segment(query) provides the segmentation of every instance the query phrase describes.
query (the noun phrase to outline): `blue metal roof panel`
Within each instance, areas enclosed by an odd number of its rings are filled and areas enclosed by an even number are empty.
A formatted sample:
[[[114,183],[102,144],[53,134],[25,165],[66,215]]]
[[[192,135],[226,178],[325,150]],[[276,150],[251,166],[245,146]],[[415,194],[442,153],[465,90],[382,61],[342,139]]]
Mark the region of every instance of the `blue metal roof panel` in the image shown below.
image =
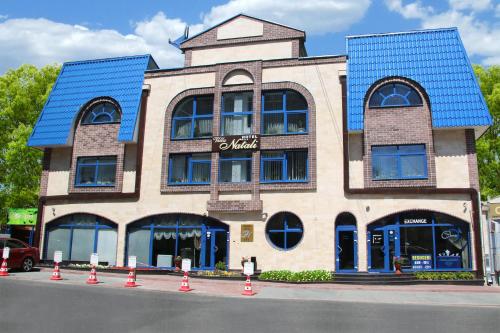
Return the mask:
[[[359,131],[363,129],[363,106],[364,98],[369,88],[377,81],[385,77],[394,76],[406,77],[419,83],[426,91],[429,97],[431,105],[433,127],[459,127],[488,126],[492,124],[492,119],[480,90],[458,32],[456,28],[417,31],[411,32],[347,37],[348,67],[347,71],[348,91],[348,130],[353,131]]]
[[[63,145],[71,145],[70,141],[74,123],[82,107],[91,100],[98,97],[111,97],[118,102],[122,111],[121,124],[118,137],[118,141],[133,141],[143,84],[144,72],[148,69],[157,68],[156,64],[150,55],[137,56],[70,62],[64,64],[31,135],[27,145],[36,147]]]

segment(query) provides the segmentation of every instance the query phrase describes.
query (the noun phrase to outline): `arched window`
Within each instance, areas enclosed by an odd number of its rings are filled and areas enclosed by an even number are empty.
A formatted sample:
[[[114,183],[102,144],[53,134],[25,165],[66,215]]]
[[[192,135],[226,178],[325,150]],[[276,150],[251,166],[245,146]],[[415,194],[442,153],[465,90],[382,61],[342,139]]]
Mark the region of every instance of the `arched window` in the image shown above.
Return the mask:
[[[88,110],[83,118],[82,124],[97,124],[116,123],[120,122],[120,114],[115,104],[108,102],[101,102],[94,105]]]
[[[189,97],[181,101],[175,108],[173,114],[171,139],[185,139],[209,137],[213,136],[212,135],[213,105],[213,96],[197,96],[193,97]]]
[[[419,94],[414,89],[407,85],[400,83],[388,83],[378,88],[372,95],[369,102],[369,107],[385,107],[418,106],[422,106],[422,100]]]
[[[290,90],[286,90],[284,91],[276,91],[264,92],[262,95],[262,111],[263,115],[262,120],[262,133],[266,135],[293,134],[302,133],[307,133],[307,119],[308,105],[306,100],[300,93]]]
[[[266,233],[269,240],[274,246],[284,250],[289,250],[295,247],[301,241],[303,234],[303,225],[299,218],[294,214],[287,212],[280,212],[271,217],[267,223],[266,228]]]

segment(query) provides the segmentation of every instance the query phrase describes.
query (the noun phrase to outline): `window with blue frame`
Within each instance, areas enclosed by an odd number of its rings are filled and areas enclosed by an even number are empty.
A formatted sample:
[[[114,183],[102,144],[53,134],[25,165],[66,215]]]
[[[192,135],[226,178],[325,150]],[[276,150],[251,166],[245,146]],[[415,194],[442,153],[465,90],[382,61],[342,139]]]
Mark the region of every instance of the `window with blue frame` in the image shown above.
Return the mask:
[[[211,153],[202,153],[200,154],[178,154],[170,156],[168,183],[172,185],[185,185],[208,184],[210,183],[211,162]]]
[[[252,158],[252,152],[234,152],[232,153],[221,153],[220,158],[219,178],[219,182],[234,182],[232,183],[251,182]]]
[[[77,165],[75,182],[75,186],[115,186],[116,168],[116,156],[101,156],[99,157],[79,157],[77,160]]]
[[[372,95],[369,102],[369,107],[394,107],[417,106],[422,106],[422,100],[418,92],[414,89],[407,85],[400,83],[388,83],[378,88]]]
[[[427,179],[427,166],[426,149],[424,144],[418,144],[416,145],[399,145],[377,146],[372,146],[372,176],[374,180],[414,179]]]
[[[307,150],[295,150],[291,151],[263,151],[261,154],[261,182],[264,183],[287,182],[307,182],[308,178],[308,154]]]
[[[269,241],[277,248],[285,250],[289,250],[297,246],[303,236],[303,225],[299,218],[294,214],[287,212],[283,212],[273,215],[266,224],[266,234]]]
[[[88,125],[89,124],[97,124],[116,123],[120,123],[120,114],[117,108],[114,103],[108,102],[101,102],[91,107],[85,114],[82,120],[82,124]]]
[[[183,139],[204,138],[212,136],[213,106],[213,96],[196,96],[194,97],[189,97],[180,102],[174,109],[172,121],[172,131],[171,135],[172,139]]]
[[[277,91],[263,92],[262,97],[262,133],[268,135],[292,134],[307,133],[307,121],[308,107],[307,102],[303,96],[295,91],[287,90],[283,91]]]
[[[253,102],[253,92],[238,92],[236,93],[226,93],[222,95],[222,100],[221,131],[222,135],[243,135],[252,133],[252,120],[253,110],[252,106]]]

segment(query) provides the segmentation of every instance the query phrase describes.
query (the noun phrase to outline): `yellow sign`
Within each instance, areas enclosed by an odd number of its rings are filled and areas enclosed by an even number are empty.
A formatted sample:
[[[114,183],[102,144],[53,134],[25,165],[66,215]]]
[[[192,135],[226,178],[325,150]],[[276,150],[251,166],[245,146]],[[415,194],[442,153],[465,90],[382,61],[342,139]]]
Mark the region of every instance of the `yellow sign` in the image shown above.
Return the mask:
[[[254,231],[253,224],[242,224],[241,227],[241,242],[253,242]]]
[[[490,218],[500,218],[500,203],[490,203]]]

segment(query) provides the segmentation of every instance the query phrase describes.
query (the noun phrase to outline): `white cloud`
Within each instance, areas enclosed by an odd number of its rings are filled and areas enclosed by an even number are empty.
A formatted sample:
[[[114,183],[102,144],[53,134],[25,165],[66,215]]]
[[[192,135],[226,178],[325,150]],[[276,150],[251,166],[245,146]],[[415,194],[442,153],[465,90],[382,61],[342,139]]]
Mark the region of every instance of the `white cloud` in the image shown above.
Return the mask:
[[[484,65],[500,64],[500,44],[498,41],[500,34],[500,26],[478,18],[476,12],[492,8],[490,1],[476,0],[449,0],[449,7],[448,9],[438,13],[433,9],[429,9],[430,11],[428,15],[409,17],[406,9],[409,6],[422,7],[420,0],[404,5],[401,0],[386,0],[387,7],[391,10],[397,12],[406,18],[418,18],[421,22],[421,27],[425,29],[449,27],[458,27],[460,34],[469,56],[480,56]]]
[[[160,11],[152,19],[136,23],[134,34],[124,35],[115,30],[107,29],[92,29],[79,25],[73,25],[56,22],[42,18],[36,19],[10,19],[0,23],[0,74],[9,68],[15,68],[24,63],[28,63],[41,66],[51,63],[61,63],[65,61],[151,53],[161,67],[172,67],[181,66],[183,62],[183,56],[180,51],[168,44],[168,38],[175,39],[182,35],[186,24],[179,19],[169,19]],[[196,26],[192,30],[198,30],[202,27]]]
[[[363,18],[364,14],[371,4],[371,0],[258,0],[232,0],[225,4],[213,7],[209,12],[203,15],[203,22],[207,27],[211,26],[240,13],[244,13],[250,15],[269,20],[304,30],[310,34],[321,34],[329,32],[345,31],[349,26]]]
[[[8,18],[8,15],[4,15],[0,14],[0,20],[4,20]]]
[[[434,10],[431,6],[425,6],[419,1],[418,1],[404,5],[403,4],[402,0],[386,0],[386,4],[389,9],[393,11],[397,12],[407,19],[421,19],[433,14]]]

